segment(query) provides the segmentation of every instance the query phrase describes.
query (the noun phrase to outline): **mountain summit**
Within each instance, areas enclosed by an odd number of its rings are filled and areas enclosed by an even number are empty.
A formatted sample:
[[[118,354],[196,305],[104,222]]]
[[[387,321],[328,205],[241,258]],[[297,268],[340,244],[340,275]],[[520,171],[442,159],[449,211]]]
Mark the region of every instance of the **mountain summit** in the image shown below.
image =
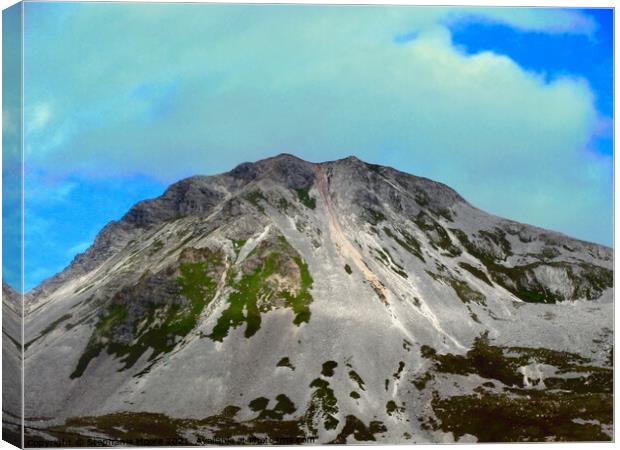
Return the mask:
[[[469,204],[448,186],[351,157],[317,164],[284,154],[254,163],[244,163],[221,175],[191,177],[171,185],[162,196],[136,204],[119,220],[107,224],[87,251],[77,256],[70,266],[25,296],[25,405],[27,434],[52,440],[68,436],[106,436],[112,439],[176,439],[176,443],[199,444],[215,438],[234,442],[253,437],[272,442],[408,442],[552,440],[611,440],[612,384],[613,252],[608,248],[487,214]]]

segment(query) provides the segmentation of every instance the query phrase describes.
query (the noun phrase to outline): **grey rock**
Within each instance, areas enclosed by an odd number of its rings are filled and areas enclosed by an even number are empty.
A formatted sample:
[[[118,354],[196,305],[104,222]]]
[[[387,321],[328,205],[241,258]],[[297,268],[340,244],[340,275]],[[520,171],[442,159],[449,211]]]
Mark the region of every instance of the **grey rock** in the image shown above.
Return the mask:
[[[418,419],[429,417],[430,388],[419,389],[410,381],[422,377],[430,364],[421,350],[426,345],[441,353],[465,354],[477,337],[486,332],[494,344],[506,347],[532,347],[579,354],[598,365],[606,364],[613,334],[600,331],[613,329],[613,250],[550,231],[496,217],[477,209],[446,185],[352,158],[316,164],[285,154],[253,163],[243,163],[224,175],[192,177],[171,185],[161,197],[136,204],[121,220],[106,225],[91,247],[65,269],[26,295],[26,417],[50,417],[50,423],[72,417],[96,416],[118,412],[154,412],[181,419],[198,419],[213,416],[228,406],[239,406],[238,421],[256,417],[248,402],[261,396],[271,400],[284,393],[296,407],[291,420],[312,415],[320,443],[335,440],[351,414],[364,425],[379,419],[387,429],[375,438],[386,443],[404,442],[403,433],[414,434],[416,443],[448,440],[450,435],[422,427]],[[312,384],[326,361],[339,363],[328,384],[337,400],[337,413],[321,409]],[[383,406],[390,401],[407,407],[389,415]],[[348,373],[354,370],[364,381],[364,392]],[[446,392],[459,391],[437,378],[434,382]],[[276,366],[286,356],[296,370]],[[463,390],[475,385],[480,377],[463,382]],[[339,421],[333,430],[326,417]],[[361,394],[359,400],[349,395],[354,389]],[[249,302],[236,309],[232,302]]]

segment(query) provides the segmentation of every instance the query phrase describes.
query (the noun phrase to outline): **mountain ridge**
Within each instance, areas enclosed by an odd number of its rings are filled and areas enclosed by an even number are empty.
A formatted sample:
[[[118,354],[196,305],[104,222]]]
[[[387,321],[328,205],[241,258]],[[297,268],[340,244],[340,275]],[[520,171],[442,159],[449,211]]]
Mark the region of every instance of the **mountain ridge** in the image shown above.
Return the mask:
[[[365,162],[353,155],[338,159],[316,163],[305,160],[293,154],[287,153],[280,154],[253,162],[241,162],[230,171],[212,175],[193,175],[174,182],[167,188],[161,196],[140,201],[130,208],[120,219],[109,221],[97,235],[92,245],[83,252],[77,254],[66,268],[42,282],[26,293],[27,298],[32,298],[40,290],[44,290],[48,284],[54,284],[58,276],[62,279],[62,275],[65,271],[70,270],[74,263],[80,263],[93,247],[98,250],[102,247],[112,247],[110,241],[127,229],[135,226],[142,228],[154,225],[154,223],[145,222],[141,208],[165,197],[170,191],[181,190],[179,191],[190,190],[193,185],[207,183],[212,180],[228,176],[242,179],[249,182],[254,180],[251,175],[259,176],[259,170],[263,167],[288,161],[292,161],[309,169],[318,166],[325,166],[348,163],[360,166],[379,172],[383,170],[391,171],[403,177],[413,177],[421,182],[431,186],[436,186],[443,191],[454,196],[455,201],[463,202],[480,211],[484,211],[470,204],[456,191],[444,183],[438,182],[431,179],[403,172],[395,168]],[[605,247],[611,250],[611,247],[573,237],[561,232],[496,216],[507,222],[517,225],[524,225],[552,235],[557,235],[586,244]],[[306,188],[313,182],[311,178],[304,181],[295,180],[289,187],[294,188]],[[167,212],[171,216],[160,220],[169,220],[174,217],[179,217]]]
[[[351,158],[316,164],[286,154],[253,163],[244,163],[220,175],[191,177],[171,185],[161,197],[137,203],[121,219],[106,226],[89,249],[77,257],[66,270],[25,295],[26,416],[30,425],[44,428],[50,439],[68,433],[129,437],[150,420],[167,424],[165,430],[189,444],[213,437],[241,438],[266,433],[268,440],[314,438],[319,442],[439,442],[463,439],[493,440],[499,437],[472,418],[495,417],[507,440],[564,440],[580,434],[591,440],[608,440],[611,427],[611,352],[613,348],[613,250],[484,213],[446,185]],[[546,412],[545,421],[522,415],[529,408]],[[572,420],[597,421],[601,426],[578,425]]]

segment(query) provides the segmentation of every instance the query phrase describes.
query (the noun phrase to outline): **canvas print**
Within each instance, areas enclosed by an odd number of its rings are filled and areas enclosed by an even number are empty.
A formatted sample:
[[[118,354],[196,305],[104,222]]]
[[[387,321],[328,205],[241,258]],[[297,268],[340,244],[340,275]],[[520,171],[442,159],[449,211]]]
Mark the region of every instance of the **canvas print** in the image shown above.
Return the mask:
[[[383,444],[584,441],[613,441],[613,9],[228,4],[23,2],[3,11],[3,274],[2,295],[3,439],[19,447]]]

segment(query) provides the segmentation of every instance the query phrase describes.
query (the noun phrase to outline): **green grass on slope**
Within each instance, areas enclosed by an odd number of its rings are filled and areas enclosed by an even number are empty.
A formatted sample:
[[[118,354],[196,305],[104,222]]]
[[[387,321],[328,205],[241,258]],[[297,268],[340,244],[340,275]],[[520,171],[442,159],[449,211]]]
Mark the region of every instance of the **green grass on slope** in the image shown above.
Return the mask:
[[[316,200],[312,197],[309,194],[307,189],[299,188],[301,189],[296,189],[297,194],[299,200],[302,204],[310,209],[315,209],[316,207]]]
[[[421,421],[424,428],[452,432],[457,439],[466,434],[474,435],[482,442],[553,441],[607,441],[611,439],[605,432],[613,423],[613,371],[611,367],[594,366],[590,360],[576,354],[541,348],[501,347],[490,344],[487,334],[483,334],[475,340],[471,348],[465,355],[439,354],[428,346],[421,346],[422,355],[433,361],[433,368],[411,382],[420,390],[426,389],[435,376],[475,374],[485,379],[471,394],[447,396],[440,390],[433,390],[431,404],[437,420],[430,418]],[[547,364],[555,367],[555,373],[547,377],[541,382],[531,381],[535,388],[527,387],[519,369],[532,363]]]
[[[265,284],[265,280],[275,272],[275,260],[277,256],[275,253],[268,257],[258,269],[254,273],[242,277],[235,287],[235,291],[231,293],[228,299],[228,307],[219,318],[215,327],[209,337],[213,340],[221,342],[228,335],[230,328],[235,328],[246,322],[245,336],[250,337],[254,335],[260,327],[261,323],[261,316],[257,302],[259,296],[269,296],[273,294]]]
[[[310,316],[310,305],[312,298],[310,292],[313,282],[307,265],[284,238],[281,235],[277,242],[265,247],[254,249],[244,264],[257,266],[247,274],[248,269],[238,268],[231,271],[227,279],[227,284],[232,290],[227,300],[228,307],[223,311],[212,331],[208,336],[212,340],[220,342],[229,334],[230,330],[246,324],[244,336],[249,339],[259,330],[262,322],[261,315],[278,306],[278,299],[283,300],[295,313],[294,324],[298,325],[309,322]],[[269,279],[275,275],[291,279],[299,278],[299,285],[297,295],[286,290],[276,290],[277,285]],[[288,272],[291,260],[298,270],[297,274]]]
[[[610,441],[611,437],[602,431],[601,423],[611,425],[611,417],[613,409],[613,399],[611,395],[591,394],[576,394],[571,392],[530,390],[519,395],[487,392],[451,397],[444,399],[437,394],[433,397],[432,406],[441,424],[439,427],[444,431],[451,431],[457,439],[465,434],[475,435],[480,442],[522,442],[575,441]]]
[[[133,323],[127,323],[128,311],[125,305],[114,304],[109,307],[107,313],[98,322],[85,351],[70,378],[80,377],[92,359],[99,355],[102,349],[107,348],[108,353],[118,356],[124,364],[123,370],[132,367],[140,357],[148,351],[152,351],[148,360],[152,360],[161,354],[171,351],[177,343],[177,339],[184,337],[196,326],[198,318],[207,304],[211,301],[215,293],[216,283],[207,274],[209,264],[222,264],[218,259],[210,262],[205,261],[179,264],[180,275],[177,280],[180,295],[188,301],[184,304],[177,303],[149,304],[146,315],[137,317]],[[131,327],[134,341],[127,343],[115,341],[115,334],[124,327]],[[138,329],[140,323],[147,323],[146,329]]]

